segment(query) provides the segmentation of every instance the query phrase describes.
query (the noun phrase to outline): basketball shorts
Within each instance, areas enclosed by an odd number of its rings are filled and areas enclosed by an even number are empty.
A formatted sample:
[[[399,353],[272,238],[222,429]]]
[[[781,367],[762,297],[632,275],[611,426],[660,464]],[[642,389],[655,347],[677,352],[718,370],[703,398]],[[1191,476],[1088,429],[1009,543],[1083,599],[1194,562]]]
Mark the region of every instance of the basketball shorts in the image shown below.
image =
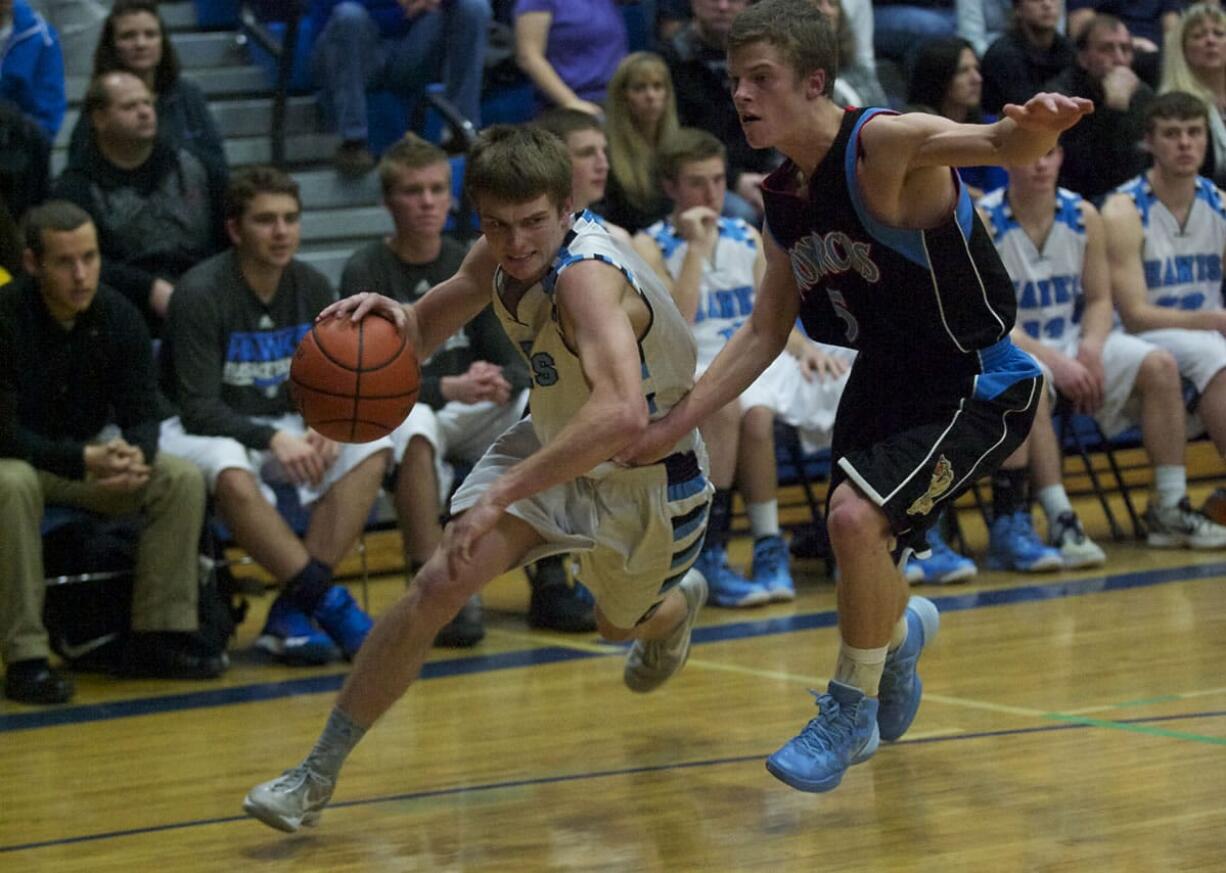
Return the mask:
[[[468,464],[475,463],[500,435],[522,417],[528,401],[529,389],[524,389],[504,405],[486,401],[471,404],[452,401],[437,410],[424,403],[415,404],[404,422],[389,435],[394,447],[394,458],[397,465],[402,461],[409,441],[418,436],[426,440],[433,448],[436,474],[439,487],[439,505],[444,502],[452,487],[455,473],[450,461],[461,461]]]
[[[708,479],[705,452],[698,441],[696,451],[678,452],[658,463],[641,467],[617,469],[600,478],[580,477],[511,504],[507,512],[532,526],[545,541],[522,558],[525,565],[552,554],[571,553],[579,560],[579,579],[591,590],[607,620],[620,628],[632,628],[689,570],[702,546],[713,489]],[[463,482],[450,502],[453,515],[472,507],[496,478],[542,447],[529,418],[518,421],[494,443]]]
[[[1138,424],[1140,420],[1140,397],[1135,392],[1136,381],[1143,359],[1152,352],[1159,350],[1158,346],[1132,335],[1116,330],[1107,335],[1103,350],[1102,359],[1106,382],[1103,405],[1093,416],[1099,427],[1109,439]],[[1049,368],[1039,362],[1047,383],[1050,398],[1054,401],[1056,393]],[[1076,346],[1063,351],[1069,357],[1076,357]]]
[[[1203,392],[1216,374],[1226,368],[1226,337],[1215,331],[1175,329],[1162,329],[1138,333],[1139,338],[1170,351],[1175,356],[1181,376],[1192,382],[1198,392]]]
[[[796,359],[786,352],[779,355],[738,397],[742,414],[755,406],[764,406],[776,411],[781,397],[788,387],[795,384],[793,376],[799,377],[799,368]],[[707,368],[700,365],[695,372],[695,383],[702,376]]]
[[[767,405],[774,409],[778,418],[798,429],[804,450],[810,452],[829,447],[832,439],[835,419],[840,400],[850,377],[850,369],[836,378],[826,376],[807,379],[797,360],[785,352],[780,358],[791,362],[771,385],[774,396]],[[857,355],[853,350],[823,345],[822,350],[830,356],[852,363]]]
[[[291,481],[271,450],[252,449],[229,437],[196,435],[185,432],[180,418],[176,416],[162,421],[158,449],[194,462],[204,474],[210,493],[215,490],[217,478],[225,469],[243,469],[254,475],[260,484],[262,493],[270,503],[276,504],[276,496],[269,483],[286,483]],[[392,441],[385,437],[368,443],[355,444],[339,443],[339,454],[318,485],[299,483],[295,486],[300,503],[305,507],[318,500],[338,481],[367,458],[379,452],[392,450]],[[301,416],[291,413],[280,416],[254,416],[251,420],[301,436],[305,434],[306,428]]]
[[[897,539],[897,549],[927,550],[923,532],[935,522],[942,509],[978,478],[990,475],[1026,438],[1034,418],[1043,381],[1035,360],[1006,339],[979,352],[980,372],[938,375],[918,361],[914,366],[887,354],[874,361],[862,352],[856,361],[840,404],[834,428],[831,493],[847,479],[884,512]]]

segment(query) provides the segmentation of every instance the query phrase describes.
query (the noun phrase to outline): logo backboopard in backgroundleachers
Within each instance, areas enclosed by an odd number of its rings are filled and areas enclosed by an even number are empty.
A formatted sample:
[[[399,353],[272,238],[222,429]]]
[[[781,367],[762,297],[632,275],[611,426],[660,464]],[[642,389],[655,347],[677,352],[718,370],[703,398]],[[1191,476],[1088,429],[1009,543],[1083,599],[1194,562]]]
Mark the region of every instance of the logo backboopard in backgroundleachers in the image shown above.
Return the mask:
[[[877,283],[881,275],[878,267],[871,258],[871,243],[854,240],[842,231],[832,231],[824,235],[811,231],[796,242],[789,251],[791,265],[798,285],[802,288],[811,288],[824,278],[855,270],[866,282]]]

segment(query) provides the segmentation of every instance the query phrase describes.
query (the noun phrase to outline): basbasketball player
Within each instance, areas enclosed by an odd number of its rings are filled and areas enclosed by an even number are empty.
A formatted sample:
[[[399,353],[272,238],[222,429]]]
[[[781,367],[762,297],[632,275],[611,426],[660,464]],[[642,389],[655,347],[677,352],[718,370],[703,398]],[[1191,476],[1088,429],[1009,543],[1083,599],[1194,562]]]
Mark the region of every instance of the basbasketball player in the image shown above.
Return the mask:
[[[1197,172],[1203,163],[1209,137],[1208,109],[1197,97],[1183,92],[1170,92],[1155,99],[1146,112],[1145,144],[1155,160],[1152,168],[1119,188],[1103,205],[1103,219],[1107,231],[1109,264],[1117,308],[1126,328],[1143,339],[1172,352],[1182,374],[1199,392],[1197,415],[1221,455],[1226,456],[1226,314],[1222,293],[1222,264],[1226,251],[1226,207],[1221,190]],[[1154,519],[1162,528],[1171,527],[1176,538],[1202,522],[1185,511]]]
[[[895,740],[909,727],[922,692],[914,664],[939,624],[935,606],[920,597],[908,602],[906,584],[894,561],[901,551],[922,546],[924,530],[967,483],[993,470],[1026,437],[1042,382],[1035,362],[1009,342],[1015,307],[1012,284],[952,167],[1032,161],[1053,147],[1058,134],[1092,109],[1090,101],[1045,94],[1005,110],[1008,118],[991,125],[962,125],[934,115],[839,109],[830,99],[837,50],[830,23],[808,0],[765,0],[737,15],[727,44],[734,99],[748,141],[754,148],[776,147],[789,159],[765,181],[767,269],[752,313],[689,394],[626,455],[627,461],[651,458],[742,391],[780,352],[799,313],[810,338],[859,350],[836,420],[827,526],[840,570],[838,609],[842,643],[834,680],[818,699],[819,715],[766,762],[771,773],[796,789],[818,792],[835,788],[850,765],[870,758],[880,739]]]
[[[1112,295],[1102,220],[1095,207],[1073,192],[1056,186],[1064,150],[1059,145],[1032,164],[1008,167],[1009,184],[978,202],[999,253],[1016,286],[1019,325],[1012,333],[1018,346],[1032,354],[1043,368],[1050,393],[1060,392],[1079,413],[1092,416],[1109,439],[1138,424],[1153,470],[1153,485],[1146,514],[1147,537],[1152,546],[1212,548],[1226,547],[1226,529],[1214,524],[1188,505],[1185,459],[1187,427],[1179,371],[1172,353],[1113,326]],[[1043,402],[1033,432],[1020,453],[1027,455],[1036,498],[1047,516],[1051,544],[1059,548],[1068,568],[1105,563],[1106,555],[1085,536],[1061,480],[1061,451]]]
[[[605,640],[632,640],[623,679],[634,692],[652,691],[683,666],[693,623],[707,595],[702,574],[688,571],[701,546],[711,495],[704,447],[695,429],[682,433],[659,463],[628,469],[608,460],[642,434],[650,418],[664,414],[692,385],[696,353],[687,325],[650,268],[632,252],[616,246],[606,230],[583,214],[571,215],[571,167],[563,141],[539,128],[494,127],[483,132],[469,155],[466,181],[484,232],[456,274],[410,306],[376,295],[358,294],[326,310],[324,316],[359,318],[372,311],[395,320],[423,359],[490,302],[533,373],[529,416],[507,430],[484,455],[456,493],[442,544],[415,577],[407,594],[380,618],[360,652],[316,747],[301,764],[250,791],[243,808],[269,825],[288,832],[317,819],[330,796],[344,758],[374,721],[403,694],[417,675],[436,633],[472,595],[499,574],[554,552],[578,555],[583,580],[596,596],[598,628]]]

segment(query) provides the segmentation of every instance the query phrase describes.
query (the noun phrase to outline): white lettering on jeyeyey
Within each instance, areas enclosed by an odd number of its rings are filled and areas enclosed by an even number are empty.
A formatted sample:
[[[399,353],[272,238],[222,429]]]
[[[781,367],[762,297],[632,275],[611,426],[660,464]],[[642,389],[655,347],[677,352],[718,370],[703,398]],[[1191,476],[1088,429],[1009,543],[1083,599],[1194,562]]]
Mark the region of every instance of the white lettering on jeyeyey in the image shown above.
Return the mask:
[[[843,231],[833,231],[823,236],[814,231],[798,240],[791,248],[789,252],[793,272],[799,286],[803,288],[812,287],[823,278],[855,270],[866,282],[875,283],[880,279],[880,270],[871,257],[871,243],[853,240]]]

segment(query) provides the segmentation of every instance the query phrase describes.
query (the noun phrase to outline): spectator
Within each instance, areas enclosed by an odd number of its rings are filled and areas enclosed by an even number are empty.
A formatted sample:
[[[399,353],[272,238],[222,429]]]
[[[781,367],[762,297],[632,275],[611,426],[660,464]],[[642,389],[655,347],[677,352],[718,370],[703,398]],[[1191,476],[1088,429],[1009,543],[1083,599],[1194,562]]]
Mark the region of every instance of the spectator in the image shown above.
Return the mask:
[[[227,163],[222,138],[201,88],[181,74],[179,60],[172,41],[166,36],[166,28],[155,0],[117,0],[104,21],[101,35],[94,53],[93,75],[97,77],[109,72],[126,71],[141,79],[154,97],[160,135],[175,145],[188,147],[199,157],[223,169]],[[81,160],[92,133],[91,116],[83,111],[71,133],[70,159]]]
[[[1153,96],[1153,91],[1132,71],[1133,46],[1127,27],[1116,16],[1099,14],[1075,38],[1076,64],[1046,84],[1045,89],[1092,100],[1096,109],[1063,135],[1064,159],[1059,184],[1096,202],[1122,182],[1140,172],[1148,161],[1140,148],[1145,110]]]
[[[672,39],[691,19],[692,13],[690,0],[657,0],[656,7],[656,35],[659,43],[665,43]]]
[[[323,104],[343,140],[334,159],[339,172],[355,176],[371,170],[375,161],[368,149],[368,111],[366,95],[367,89],[386,89],[413,100],[419,100],[426,85],[442,76],[445,96],[476,129],[481,127],[480,100],[488,29],[492,15],[489,0],[312,0],[308,14],[318,36],[313,50],[312,66]]]
[[[0,0],[0,101],[11,101],[26,115],[40,125],[49,140],[54,140],[62,123],[67,103],[66,99],[63,59],[57,33],[41,15],[33,10],[27,0]]]
[[[0,195],[0,286],[8,284],[19,271],[21,266],[21,254],[22,250],[17,225],[2,195]]]
[[[1190,7],[1177,26],[1171,29],[1163,58],[1161,92],[1182,91],[1195,95],[1205,103],[1208,110],[1210,141],[1200,173],[1220,187],[1226,186],[1226,127],[1222,112],[1226,104],[1226,15],[1219,6],[1203,3]]]
[[[109,10],[109,0],[29,0],[32,6],[43,15],[59,36],[66,76],[89,75],[92,55],[98,43],[105,19]]]
[[[624,17],[614,0],[516,0],[514,11],[515,55],[519,66],[536,87],[538,109],[554,106],[579,109],[600,116],[611,78],[629,48]]]
[[[877,74],[877,64],[874,46],[874,27],[872,3],[868,0],[838,0],[841,29],[844,19],[850,35],[846,36],[839,30],[840,76],[868,100],[874,84],[880,93],[881,105],[889,105]]]
[[[609,171],[608,145],[603,126],[597,118],[580,110],[556,108],[547,111],[537,118],[534,123],[555,135],[566,144],[572,167],[572,198],[574,212],[589,210],[592,215],[617,241],[627,244],[631,243],[631,236],[623,228],[605,219],[601,212],[606,191]]]
[[[1009,188],[992,194],[979,205],[989,214],[989,227],[1018,293],[1018,318],[1012,337],[1042,365],[1051,395],[1058,391],[1077,412],[1092,416],[1109,439],[1138,424],[1153,471],[1154,492],[1149,500],[1153,513],[1177,506],[1186,496],[1186,422],[1178,366],[1168,350],[1114,329],[1104,226],[1096,209],[1074,193],[1056,188],[1061,151],[1059,147],[1032,164],[1009,167]],[[1061,451],[1050,422],[1048,392],[1044,392],[1040,413],[1022,452],[1030,451],[1030,477],[1048,522],[1050,544],[1059,549],[1066,568],[1102,565],[1107,557],[1085,534],[1061,481]],[[1009,489],[1016,494],[1019,513],[1025,511],[1024,482],[1014,481]],[[1226,545],[1226,529],[1219,529],[1220,545]]]
[[[795,330],[787,349],[739,398],[706,419],[700,428],[710,455],[710,480],[716,488],[704,544],[694,565],[708,582],[710,604],[725,607],[745,607],[795,598],[795,588],[779,526],[773,421],[784,397],[791,407],[804,382],[846,372],[846,364],[829,358]],[[685,127],[664,145],[660,157],[662,184],[674,205],[671,215],[635,236],[634,246],[664,282],[690,326],[697,348],[696,380],[752,313],[754,295],[766,267],[760,233],[741,220],[719,217],[727,177],[723,145],[706,131]],[[734,479],[744,499],[754,541],[750,580],[730,568],[726,553]]]
[[[869,24],[867,39],[868,52],[867,61],[860,49],[861,34],[857,32],[851,18],[845,14],[842,0],[814,0],[816,6],[833,21],[838,41],[839,71],[835,82],[833,100],[840,106],[888,106],[887,98],[877,78],[873,58],[871,38],[871,15],[865,17]]]
[[[204,486],[198,471],[190,464],[158,450],[158,409],[151,345],[139,315],[123,297],[100,283],[100,257],[95,228],[88,215],[71,203],[53,200],[31,211],[25,220],[23,257],[28,275],[0,289],[0,527],[0,642],[6,666],[5,696],[27,703],[62,703],[72,698],[72,682],[48,664],[48,635],[41,621],[45,587],[39,526],[44,502],[74,506],[109,515],[139,513],[143,518],[135,574],[130,634],[120,660],[124,674],[165,678],[214,678],[225,669],[224,655],[197,638],[199,581],[198,546],[204,512]]]
[[[0,199],[5,205],[14,227],[27,210],[47,199],[50,186],[50,143],[41,127],[11,103],[0,101]],[[19,261],[22,246],[18,244],[16,254]]]
[[[874,48],[877,55],[909,69],[917,51],[929,40],[954,36],[957,28],[955,0],[876,0],[873,4],[874,24]]]
[[[676,103],[669,71],[660,56],[646,52],[636,52],[625,58],[610,81],[606,128],[609,146],[610,170],[603,213],[607,219],[631,232],[637,231],[667,214],[670,205],[660,188],[656,162],[659,148],[678,128]]]
[[[961,36],[931,40],[926,43],[917,59],[907,101],[916,109],[940,115],[960,123],[982,123],[982,115],[980,106],[983,80],[978,59],[970,43]]]
[[[337,444],[306,428],[289,395],[287,381],[293,352],[317,315],[335,296],[325,277],[295,258],[299,242],[300,202],[296,183],[277,169],[254,167],[236,173],[226,190],[226,229],[234,246],[187,271],[171,301],[163,360],[170,364],[162,382],[180,414],[161,423],[162,446],[200,466],[221,516],[236,540],[277,582],[282,591],[271,607],[256,646],[289,663],[325,663],[339,650],[348,659],[355,655],[372,623],[344,588],[332,583],[333,568],[359,538],[387,467],[392,444],[386,438],[363,444]],[[313,507],[305,538],[298,538],[275,509],[270,482],[293,486],[302,505]]]
[[[1222,261],[1226,251],[1226,213],[1222,191],[1197,173],[1207,147],[1207,107],[1194,96],[1181,92],[1170,92],[1155,99],[1145,115],[1145,143],[1153,157],[1154,166],[1117,190],[1104,204],[1103,215],[1108,241],[1109,268],[1118,312],[1126,330],[1174,354],[1181,375],[1198,391],[1191,437],[1207,430],[1220,456],[1226,457],[1226,317],[1222,297]],[[1196,545],[1203,542],[1218,544],[1218,532],[1204,528],[1204,519],[1183,500],[1178,508],[1151,506],[1145,518],[1151,545]]]
[[[675,86],[677,111],[680,123],[710,132],[728,148],[729,195],[726,201],[725,214],[746,218],[756,224],[762,212],[762,198],[759,186],[766,173],[778,163],[778,155],[771,150],[754,150],[748,145],[732,100],[727,67],[726,42],[733,18],[748,5],[747,0],[694,0],[694,19],[661,49]],[[609,128],[611,146],[615,137]]]
[[[94,132],[79,161],[72,161],[53,187],[56,196],[75,202],[91,214],[96,225],[103,256],[103,280],[125,295],[144,315],[154,335],[158,335],[179,275],[221,248],[221,202],[225,185],[219,169],[187,149],[157,137],[158,121],[151,94],[143,81],[130,72],[117,71],[100,75],[90,84],[81,111],[90,117]]]
[[[1114,15],[1122,21],[1131,35],[1134,52],[1133,65],[1139,76],[1153,88],[1158,82],[1160,52],[1167,32],[1177,24],[1181,12],[1185,5],[1185,0],[1068,0],[1067,34],[1075,41],[1096,15],[1107,14]]]
[[[960,123],[977,124],[985,122],[980,105],[983,81],[978,60],[969,42],[957,36],[929,40],[917,54],[908,99],[912,109],[940,115]],[[993,189],[1004,183],[1004,174],[998,167],[959,167],[958,174],[971,188],[973,197],[982,196],[983,191]]]
[[[977,56],[984,57],[986,52],[1009,28],[1012,8],[1016,8],[1016,0],[959,0],[956,4],[956,32],[970,43]]]
[[[1046,82],[1059,76],[1075,64],[1076,54],[1073,45],[1058,29],[1062,5],[1061,0],[1014,0],[1014,25],[995,42],[983,57],[982,74],[984,79],[982,106],[985,112],[999,116],[1006,103],[1022,104],[1041,89]]]

